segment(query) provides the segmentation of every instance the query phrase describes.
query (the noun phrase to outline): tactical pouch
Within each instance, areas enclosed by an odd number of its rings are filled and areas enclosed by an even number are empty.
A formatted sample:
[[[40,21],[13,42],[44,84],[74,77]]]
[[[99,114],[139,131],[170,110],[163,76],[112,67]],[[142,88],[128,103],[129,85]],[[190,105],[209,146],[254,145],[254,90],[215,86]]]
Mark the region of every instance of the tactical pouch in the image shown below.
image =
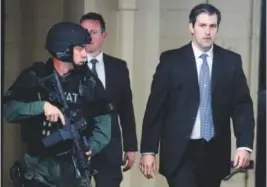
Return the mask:
[[[17,161],[11,166],[10,171],[10,177],[13,182],[14,187],[24,187],[24,165],[21,161]]]

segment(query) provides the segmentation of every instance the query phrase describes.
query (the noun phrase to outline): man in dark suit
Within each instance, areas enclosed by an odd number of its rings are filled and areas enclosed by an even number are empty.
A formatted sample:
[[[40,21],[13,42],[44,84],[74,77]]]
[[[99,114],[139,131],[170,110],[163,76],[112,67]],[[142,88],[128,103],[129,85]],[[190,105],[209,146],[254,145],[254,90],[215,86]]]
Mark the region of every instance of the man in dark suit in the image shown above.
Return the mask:
[[[95,177],[97,187],[119,187],[122,180],[122,165],[124,165],[123,171],[127,171],[133,166],[137,149],[137,140],[134,114],[132,100],[132,94],[130,84],[129,73],[126,62],[103,53],[102,46],[106,38],[105,22],[102,16],[99,14],[91,12],[82,16],[79,23],[91,33],[92,41],[87,47],[88,57],[88,65],[92,72],[96,74],[101,81],[106,90],[108,95],[112,102],[116,112],[112,117],[112,137],[108,146],[100,153],[91,159],[92,167],[98,171],[98,173]],[[122,157],[124,150],[124,160]],[[123,141],[120,139],[122,134]]]
[[[234,167],[239,168],[244,168],[248,166],[253,145],[254,137],[254,122],[252,102],[244,73],[242,69],[241,55],[225,49],[214,44],[221,18],[221,12],[210,4],[199,4],[192,9],[189,18],[189,28],[192,35],[192,42],[178,49],[170,50],[162,53],[160,57],[160,61],[155,73],[144,117],[142,132],[140,169],[147,178],[152,178],[156,168],[156,158],[155,156],[158,152],[159,141],[160,143],[160,165],[159,172],[165,176],[170,187],[219,187],[223,177],[229,174],[231,157],[231,144],[230,121],[232,117],[235,132],[237,149],[235,154],[234,163]]]

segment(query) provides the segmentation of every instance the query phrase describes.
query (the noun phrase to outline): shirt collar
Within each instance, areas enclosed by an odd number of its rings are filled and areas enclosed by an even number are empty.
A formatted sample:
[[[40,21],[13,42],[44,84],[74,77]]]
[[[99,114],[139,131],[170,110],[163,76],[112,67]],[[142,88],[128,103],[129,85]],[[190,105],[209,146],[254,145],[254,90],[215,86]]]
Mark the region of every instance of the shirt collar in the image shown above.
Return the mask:
[[[93,59],[99,60],[97,61],[101,63],[103,62],[103,52],[102,51],[95,57],[93,57],[89,54],[87,54],[87,61],[89,62]]]
[[[207,52],[203,52],[198,49],[194,44],[192,41],[191,43],[193,50],[195,58],[196,59],[197,59],[203,54],[207,54],[208,56],[208,57],[212,58],[213,56],[213,44],[211,47]]]

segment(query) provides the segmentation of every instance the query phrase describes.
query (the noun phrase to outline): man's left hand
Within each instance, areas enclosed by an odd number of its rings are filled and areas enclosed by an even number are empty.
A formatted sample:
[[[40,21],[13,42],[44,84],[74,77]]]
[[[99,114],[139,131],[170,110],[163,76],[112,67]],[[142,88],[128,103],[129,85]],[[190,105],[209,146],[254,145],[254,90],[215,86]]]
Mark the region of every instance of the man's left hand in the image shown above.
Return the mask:
[[[243,168],[247,168],[249,165],[251,153],[245,149],[239,148],[241,149],[237,149],[235,154],[234,161],[234,168],[237,169]]]
[[[123,170],[124,172],[127,171],[133,167],[135,160],[135,156],[136,152],[132,152],[128,151],[130,152],[125,152],[124,155],[124,159]]]

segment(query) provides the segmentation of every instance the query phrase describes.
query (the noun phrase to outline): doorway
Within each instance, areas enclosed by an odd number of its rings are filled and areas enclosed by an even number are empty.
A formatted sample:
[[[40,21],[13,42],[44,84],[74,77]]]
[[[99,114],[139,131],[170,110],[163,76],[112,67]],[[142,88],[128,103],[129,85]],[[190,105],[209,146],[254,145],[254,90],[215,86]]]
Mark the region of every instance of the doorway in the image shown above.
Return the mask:
[[[261,25],[260,46],[259,71],[259,86],[258,103],[258,107],[257,126],[258,124],[257,133],[257,144],[256,150],[257,148],[256,154],[255,187],[266,187],[266,0],[262,0],[261,11]]]

